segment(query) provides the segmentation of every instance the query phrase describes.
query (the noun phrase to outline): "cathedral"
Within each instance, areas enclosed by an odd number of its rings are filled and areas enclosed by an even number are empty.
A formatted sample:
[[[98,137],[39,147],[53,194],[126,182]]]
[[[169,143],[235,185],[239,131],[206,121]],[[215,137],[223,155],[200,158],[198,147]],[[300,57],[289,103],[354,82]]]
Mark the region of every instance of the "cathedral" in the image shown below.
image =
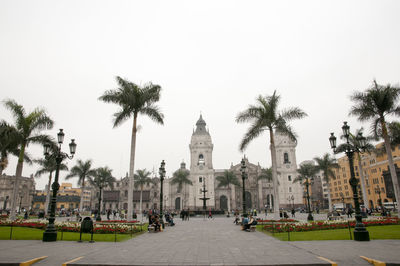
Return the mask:
[[[242,193],[241,163],[233,164],[227,169],[215,169],[213,165],[213,149],[214,145],[209,131],[206,127],[206,123],[201,115],[196,124],[196,128],[192,134],[189,146],[190,154],[190,166],[183,163],[175,170],[183,169],[189,171],[189,179],[192,184],[184,184],[179,192],[177,184],[171,185],[172,178],[165,178],[163,188],[163,205],[165,210],[176,210],[189,209],[193,211],[203,211],[203,189],[207,190],[206,196],[207,200],[207,209],[218,210],[242,210]],[[299,183],[292,183],[297,174],[296,153],[296,143],[284,135],[275,134],[279,191],[279,197],[280,208],[288,208],[297,207],[303,204],[303,189]],[[274,209],[273,182],[258,178],[262,172],[261,166],[250,162],[248,158],[244,158],[247,171],[247,178],[245,182],[245,191],[246,209],[264,210],[266,206],[270,209]],[[109,188],[104,190],[102,209],[127,209],[128,191],[128,176],[116,182],[113,191]],[[142,194],[143,210],[159,208],[160,192],[160,182],[155,184],[149,183],[145,186]],[[239,181],[240,186],[230,185],[230,188],[224,187],[218,187],[217,177],[223,175],[226,170],[233,172]],[[133,207],[136,213],[140,211],[140,191],[136,188],[133,193]],[[89,208],[97,207],[94,199]],[[266,150],[267,147],[260,147]]]
[[[242,209],[242,187],[231,185],[231,188],[223,187],[218,188],[217,176],[222,176],[225,170],[229,170],[235,174],[240,184],[242,184],[241,172],[240,171],[241,166],[240,162],[231,165],[229,169],[214,169],[213,164],[213,149],[214,145],[209,131],[206,127],[206,123],[201,115],[196,124],[196,128],[192,134],[189,146],[190,154],[189,178],[193,185],[185,184],[182,190],[178,193],[177,185],[171,185],[169,184],[172,179],[166,179],[164,194],[164,205],[166,209],[173,209],[178,210],[182,209],[199,210],[203,209],[202,192],[204,186],[207,191],[206,196],[209,200],[207,202],[207,207],[215,210]],[[296,172],[297,168],[295,151],[296,147],[296,143],[285,136],[277,134],[275,135],[277,158],[277,163],[279,190],[279,200],[281,208],[289,208],[303,204],[303,189],[299,183],[292,183],[297,174]],[[244,158],[247,169],[247,178],[245,181],[245,196],[247,209],[263,209],[267,206],[272,209],[274,204],[273,189],[273,182],[263,179],[258,178],[261,174],[262,169],[260,165],[249,162],[248,158]],[[180,167],[186,170],[186,166],[183,162]],[[230,198],[230,208],[228,208],[228,198]]]

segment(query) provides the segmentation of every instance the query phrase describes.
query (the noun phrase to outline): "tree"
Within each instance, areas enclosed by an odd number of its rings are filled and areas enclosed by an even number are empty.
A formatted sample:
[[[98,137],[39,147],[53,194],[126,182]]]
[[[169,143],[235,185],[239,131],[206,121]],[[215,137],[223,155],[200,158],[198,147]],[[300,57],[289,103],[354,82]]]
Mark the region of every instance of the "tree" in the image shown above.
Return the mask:
[[[113,189],[114,183],[116,180],[112,175],[112,170],[110,169],[106,166],[107,167],[101,167],[96,169],[96,172],[94,178],[88,178],[91,184],[97,188],[98,188],[99,192],[99,203],[98,214],[96,218],[96,222],[101,220],[101,208],[102,192],[103,188],[107,187],[107,186]]]
[[[131,141],[130,163],[129,174],[128,205],[128,220],[132,220],[133,200],[133,185],[136,141],[137,125],[138,114],[147,115],[150,119],[162,125],[164,116],[161,112],[159,107],[154,104],[159,101],[161,88],[161,86],[150,83],[141,86],[117,76],[116,79],[119,86],[116,90],[108,90],[98,99],[107,103],[113,103],[119,105],[121,109],[118,112],[114,113],[114,128],[118,126],[133,115],[133,121]]]
[[[371,137],[366,138],[365,145],[365,147],[362,147],[360,142],[357,136],[362,135],[363,129],[363,128],[360,129],[356,130],[355,134],[350,133],[349,138],[349,143],[350,144],[344,143],[340,145],[336,148],[336,153],[345,152],[349,144],[352,151],[353,150],[354,150],[357,157],[358,162],[358,166],[361,183],[361,191],[363,199],[364,205],[365,207],[369,209],[369,205],[366,188],[363,168],[362,166],[361,151],[363,148],[369,153],[373,151],[375,151],[375,146],[370,143]],[[343,136],[341,136],[341,140],[342,139],[346,138]]]
[[[49,178],[46,195],[45,205],[45,214],[47,215],[49,209],[50,197],[50,193],[52,177],[53,172],[55,172],[57,167],[55,157],[50,157],[47,159],[38,159],[33,161],[41,166],[37,171],[36,170],[35,177],[39,177],[47,173],[49,174]],[[61,171],[65,170],[69,170],[66,164],[62,163],[60,165],[60,169]]]
[[[355,104],[351,109],[349,114],[357,117],[359,121],[366,121],[373,120],[371,127],[371,131],[376,139],[379,139],[379,127],[384,141],[388,159],[389,168],[393,184],[396,201],[399,202],[400,198],[400,189],[394,165],[392,153],[390,146],[390,140],[388,132],[386,118],[391,115],[400,116],[400,106],[398,105],[398,101],[400,94],[400,87],[394,87],[389,84],[385,86],[379,85],[374,79],[372,87],[371,87],[364,92],[357,92],[352,95],[351,99]],[[398,217],[400,217],[400,212],[398,212]]]
[[[23,165],[25,157],[25,149],[31,144],[44,144],[51,141],[50,137],[39,133],[45,129],[51,129],[54,123],[52,119],[46,114],[45,110],[38,108],[27,114],[23,106],[18,104],[13,100],[6,100],[4,103],[5,107],[10,110],[14,118],[15,122],[13,126],[15,133],[14,137],[18,144],[19,151],[14,184],[12,201],[11,202],[11,210],[10,219],[15,220],[15,211],[17,200],[19,183],[19,179],[22,175]]]
[[[296,135],[288,123],[290,121],[294,119],[299,119],[308,115],[305,112],[296,107],[287,109],[280,112],[278,110],[278,105],[281,97],[274,92],[272,96],[258,96],[256,100],[256,105],[251,105],[244,111],[239,113],[236,118],[237,123],[251,122],[250,127],[243,138],[240,144],[240,150],[243,151],[251,141],[261,135],[266,130],[268,130],[270,134],[270,144],[272,167],[272,174],[275,204],[274,207],[275,218],[279,220],[279,198],[277,174],[277,164],[274,134],[275,131],[281,134],[289,136],[292,140],[296,141]]]
[[[318,167],[317,167],[310,163],[304,163],[306,164],[301,164],[299,169],[297,171],[299,175],[293,180],[293,183],[299,182],[302,186],[306,186],[306,190],[308,210],[308,220],[313,220],[313,218],[311,214],[310,197],[309,192],[309,185],[311,185],[313,180],[318,172],[319,171]]]
[[[78,159],[76,164],[75,166],[71,168],[70,172],[66,177],[67,180],[73,177],[78,177],[78,186],[79,184],[81,188],[81,192],[80,205],[79,210],[82,211],[83,209],[84,193],[85,187],[85,183],[86,179],[90,180],[94,178],[96,175],[96,169],[92,169],[92,160],[88,160],[84,161]]]
[[[335,172],[332,170],[335,168],[339,168],[339,166],[336,162],[336,159],[331,157],[328,153],[326,153],[321,157],[315,157],[314,160],[316,161],[317,165],[317,169],[323,172],[323,179],[326,183],[328,192],[328,196],[329,212],[332,212],[332,202],[330,192],[330,182],[329,184],[330,179],[335,177]]]
[[[230,206],[231,198],[231,190],[230,185],[232,184],[238,186],[240,186],[240,184],[234,172],[227,170],[225,170],[222,176],[217,176],[216,179],[219,182],[217,188],[226,187],[228,188],[228,215],[230,214],[231,210]]]
[[[187,184],[191,185],[193,184],[191,180],[188,178],[190,174],[190,173],[188,170],[180,168],[181,169],[179,169],[173,173],[173,177],[170,183],[172,185],[178,184],[177,191],[177,193],[181,193],[181,191],[183,187],[184,183],[185,185]],[[185,202],[186,200],[186,195],[184,192]],[[182,205],[183,208],[183,203]],[[183,200],[181,201],[183,202]]]
[[[9,154],[11,154],[18,157],[20,152],[18,148],[18,133],[15,128],[4,121],[1,121],[0,124],[0,174],[1,176],[3,171],[8,165],[8,158]],[[32,163],[32,162],[29,157],[25,154],[25,162]]]
[[[150,177],[151,173],[145,169],[141,170],[137,170],[135,175],[134,176],[134,186],[137,190],[138,187],[140,187],[140,213],[142,216],[142,196],[143,188],[146,183],[153,183],[154,180]]]

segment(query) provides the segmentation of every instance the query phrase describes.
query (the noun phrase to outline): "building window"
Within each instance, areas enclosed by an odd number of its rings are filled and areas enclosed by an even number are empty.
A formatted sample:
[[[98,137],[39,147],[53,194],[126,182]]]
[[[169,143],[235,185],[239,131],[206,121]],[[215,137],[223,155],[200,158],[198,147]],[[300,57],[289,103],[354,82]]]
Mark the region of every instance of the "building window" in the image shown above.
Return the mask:
[[[202,180],[202,177],[199,177],[199,181],[201,184]]]
[[[125,197],[129,196],[128,195],[128,191],[126,189],[124,193]]]
[[[292,188],[290,186],[289,188],[289,192],[292,192]]]
[[[146,204],[146,208],[148,209],[149,208],[149,204],[147,202]]]
[[[288,153],[284,153],[284,164],[286,164],[290,163],[289,160],[289,158]]]
[[[136,203],[134,203],[133,206],[134,209],[136,209]]]
[[[369,188],[368,191],[369,196],[371,193]]]
[[[288,177],[288,181],[292,181],[290,174]]]

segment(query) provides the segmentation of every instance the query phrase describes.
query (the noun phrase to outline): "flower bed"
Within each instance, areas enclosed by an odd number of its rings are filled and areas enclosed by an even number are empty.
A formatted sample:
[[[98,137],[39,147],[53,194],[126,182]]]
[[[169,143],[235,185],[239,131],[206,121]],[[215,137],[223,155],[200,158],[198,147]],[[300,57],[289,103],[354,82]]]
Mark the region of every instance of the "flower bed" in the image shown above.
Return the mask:
[[[350,227],[354,228],[356,223],[355,220],[350,220],[346,222],[344,221],[331,221],[309,222],[300,222],[292,223],[288,222],[284,223],[277,221],[276,223],[265,225],[263,225],[263,230],[266,230],[270,232],[277,232],[275,233],[284,232],[293,232],[312,231],[321,230],[342,229]],[[362,223],[366,226],[393,225],[400,224],[400,220],[396,217],[397,218],[378,218],[364,219]]]
[[[135,233],[141,231],[141,227],[137,224],[132,222],[125,222],[121,221],[112,223],[110,221],[98,223],[94,222],[94,233],[104,234],[109,233],[115,233],[124,234]],[[38,221],[30,220],[17,220],[13,221],[9,220],[0,221],[0,226],[26,227],[40,229],[44,230],[48,224],[48,220],[36,220]],[[69,232],[80,232],[81,223],[77,222],[67,221],[60,222],[56,221],[55,225],[58,231]]]

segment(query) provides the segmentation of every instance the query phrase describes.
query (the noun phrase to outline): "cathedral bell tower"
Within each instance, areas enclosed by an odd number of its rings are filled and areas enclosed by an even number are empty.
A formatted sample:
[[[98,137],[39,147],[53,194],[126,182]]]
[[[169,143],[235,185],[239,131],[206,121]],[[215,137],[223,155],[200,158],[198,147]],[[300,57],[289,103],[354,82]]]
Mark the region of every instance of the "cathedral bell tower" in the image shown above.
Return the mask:
[[[213,144],[209,132],[206,128],[206,124],[201,115],[196,124],[196,130],[192,133],[191,142],[189,146],[191,156],[190,165],[190,179],[194,185],[188,187],[189,192],[188,203],[186,206],[195,209],[202,208],[203,203],[200,199],[202,196],[201,191],[203,188],[204,183],[207,191],[208,189],[207,197],[211,199],[207,202],[207,208],[214,208],[215,203],[214,182],[214,171],[212,163],[212,158]]]

